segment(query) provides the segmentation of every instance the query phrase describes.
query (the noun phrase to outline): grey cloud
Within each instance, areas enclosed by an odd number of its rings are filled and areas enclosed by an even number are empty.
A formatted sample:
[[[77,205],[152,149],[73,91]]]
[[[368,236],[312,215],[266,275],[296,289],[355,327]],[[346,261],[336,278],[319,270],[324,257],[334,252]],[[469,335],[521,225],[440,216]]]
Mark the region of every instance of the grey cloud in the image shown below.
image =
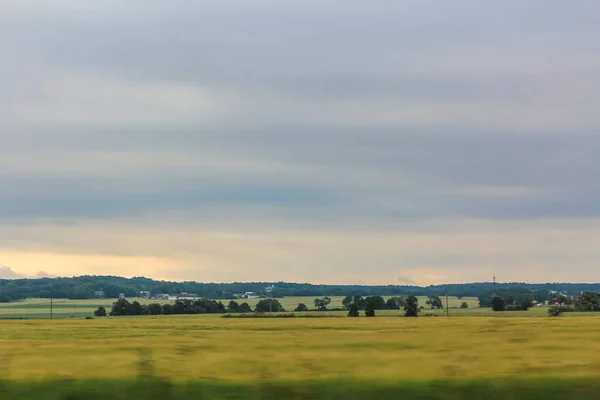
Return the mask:
[[[11,267],[7,266],[0,265],[0,279],[14,279],[37,278],[48,278],[55,277],[57,276],[43,271],[40,271],[31,276],[14,271]]]
[[[306,1],[287,4],[272,0],[251,2],[225,0],[175,4],[157,1],[107,2],[97,5],[61,0],[50,6],[41,1],[3,1],[0,8],[0,203],[3,221],[28,224],[49,220],[67,224],[88,219],[128,220],[135,224],[152,215],[168,226],[171,213],[184,216],[188,225],[235,228],[261,227],[277,219],[280,228],[399,230],[420,223],[477,219],[536,221],[600,217],[599,164],[595,161],[600,150],[600,55],[599,5],[590,1],[507,1],[491,4],[478,1],[382,1],[372,4],[362,1]],[[441,264],[435,256],[415,260],[415,264]],[[460,265],[478,261],[457,256],[453,261]]]

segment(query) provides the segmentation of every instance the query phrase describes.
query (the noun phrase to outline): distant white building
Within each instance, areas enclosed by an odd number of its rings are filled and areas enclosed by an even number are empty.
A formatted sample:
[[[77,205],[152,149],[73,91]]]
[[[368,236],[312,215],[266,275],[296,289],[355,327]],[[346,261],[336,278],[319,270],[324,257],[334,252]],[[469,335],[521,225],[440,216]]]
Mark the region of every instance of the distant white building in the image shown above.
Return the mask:
[[[273,285],[271,285],[267,287],[266,286],[265,290],[267,294],[271,294],[275,289],[275,286]]]
[[[139,297],[142,298],[149,298],[150,296],[150,292],[148,291],[140,291],[139,293]]]
[[[94,291],[94,297],[97,298],[105,298],[106,296],[104,291],[102,290],[98,290],[100,291]]]

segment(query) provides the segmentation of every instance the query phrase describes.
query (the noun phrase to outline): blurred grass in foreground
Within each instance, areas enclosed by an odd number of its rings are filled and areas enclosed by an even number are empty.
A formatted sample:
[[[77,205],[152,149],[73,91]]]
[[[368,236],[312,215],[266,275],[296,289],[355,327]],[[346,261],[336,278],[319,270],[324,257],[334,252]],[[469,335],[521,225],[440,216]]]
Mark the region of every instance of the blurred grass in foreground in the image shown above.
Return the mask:
[[[481,399],[492,400],[541,400],[596,399],[600,398],[600,382],[589,380],[560,379],[556,380],[476,381],[458,383],[445,381],[388,383],[373,381],[343,381],[285,382],[250,385],[222,382],[198,382],[173,384],[166,380],[92,380],[88,381],[62,380],[52,380],[37,382],[0,383],[0,399],[26,400],[34,399],[39,400],[138,400],[229,399],[268,400],[323,399],[356,400],[375,399],[379,400],[394,399],[410,400],[414,399],[447,400]]]

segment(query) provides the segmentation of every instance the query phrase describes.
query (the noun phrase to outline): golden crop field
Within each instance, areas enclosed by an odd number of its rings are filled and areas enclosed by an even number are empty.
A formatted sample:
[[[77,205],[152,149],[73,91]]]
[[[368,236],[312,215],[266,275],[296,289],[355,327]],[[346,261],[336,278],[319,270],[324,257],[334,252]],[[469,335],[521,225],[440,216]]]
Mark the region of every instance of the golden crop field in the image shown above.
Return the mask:
[[[469,392],[494,400],[494,394],[513,398],[580,398],[571,396],[584,390],[587,399],[598,390],[596,383],[600,377],[600,316],[545,318],[431,317],[409,318],[387,317],[365,318],[220,318],[214,315],[191,316],[128,317],[49,320],[0,320],[0,375],[12,383],[4,389],[14,394],[11,398],[87,399],[98,397],[71,396],[68,391],[98,394],[104,390],[112,398],[140,399],[158,397],[142,397],[137,385],[133,396],[126,388],[129,382],[138,382],[140,360],[150,357],[154,377],[169,379],[181,393],[170,398],[185,398],[213,388],[215,394],[204,398],[342,398],[346,399],[379,398],[418,398],[463,399]],[[266,382],[269,388],[287,388],[285,394],[268,396],[250,391]],[[532,386],[545,388],[535,397],[531,392]],[[295,395],[310,387],[310,394]],[[337,397],[342,387],[348,391],[341,397]]]
[[[140,349],[151,349],[158,375],[178,379],[193,379],[206,378],[236,381],[253,381],[266,374],[276,380],[295,380],[317,375],[321,378],[349,377],[398,380],[447,378],[462,379],[503,377],[576,376],[600,376],[600,317],[550,318],[494,318],[476,317],[454,318],[363,318],[227,319],[201,316],[177,317],[106,318],[93,320],[21,321],[3,321],[0,325],[0,352],[7,367],[6,376],[16,379],[52,377],[91,378],[124,377],[135,375]]]

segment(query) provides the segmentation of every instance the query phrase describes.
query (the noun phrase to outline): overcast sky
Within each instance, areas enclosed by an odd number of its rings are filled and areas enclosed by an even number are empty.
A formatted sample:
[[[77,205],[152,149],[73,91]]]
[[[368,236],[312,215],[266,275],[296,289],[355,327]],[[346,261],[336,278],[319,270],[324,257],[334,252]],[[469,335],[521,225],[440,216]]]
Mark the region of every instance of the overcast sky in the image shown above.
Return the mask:
[[[197,1],[127,0],[1,0],[0,5],[0,277],[106,274],[200,281],[296,281],[322,283],[429,284],[465,281],[550,281],[600,281],[600,4],[595,0],[435,0],[207,0]]]

